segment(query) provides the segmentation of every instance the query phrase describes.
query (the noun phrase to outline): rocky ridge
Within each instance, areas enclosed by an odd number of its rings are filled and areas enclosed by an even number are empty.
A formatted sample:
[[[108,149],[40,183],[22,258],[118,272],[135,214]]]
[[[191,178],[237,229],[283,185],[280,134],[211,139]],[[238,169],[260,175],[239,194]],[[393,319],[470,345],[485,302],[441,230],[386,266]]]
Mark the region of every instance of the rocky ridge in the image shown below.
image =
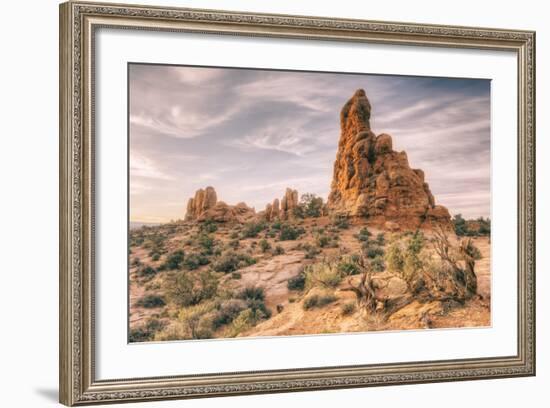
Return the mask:
[[[233,205],[229,205],[222,201],[217,201],[217,193],[213,187],[209,186],[204,189],[197,190],[194,197],[189,198],[187,205],[187,209],[185,219],[187,221],[196,221],[200,222],[209,220],[217,222],[244,222],[255,217],[255,210],[249,207],[243,202]]]

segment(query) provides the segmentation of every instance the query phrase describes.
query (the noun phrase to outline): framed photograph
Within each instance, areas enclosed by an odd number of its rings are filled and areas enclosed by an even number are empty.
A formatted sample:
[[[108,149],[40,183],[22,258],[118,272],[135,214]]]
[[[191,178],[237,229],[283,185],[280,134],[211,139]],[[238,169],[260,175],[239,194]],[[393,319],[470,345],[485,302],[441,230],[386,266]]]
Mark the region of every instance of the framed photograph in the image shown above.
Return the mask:
[[[185,398],[523,376],[535,375],[535,32],[525,31],[140,6],[70,2],[60,5],[60,401],[66,405]]]

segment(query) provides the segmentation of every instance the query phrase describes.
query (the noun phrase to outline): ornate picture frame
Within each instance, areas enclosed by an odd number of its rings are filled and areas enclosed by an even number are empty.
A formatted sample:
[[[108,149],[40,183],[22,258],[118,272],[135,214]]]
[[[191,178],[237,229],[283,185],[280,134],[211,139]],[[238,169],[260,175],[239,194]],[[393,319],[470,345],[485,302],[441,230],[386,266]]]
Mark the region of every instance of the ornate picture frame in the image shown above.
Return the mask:
[[[124,402],[313,390],[526,376],[535,375],[535,32],[527,31],[431,25],[280,15],[257,14],[223,11],[76,2],[71,1],[60,5],[60,349],[60,402],[69,406],[97,403]],[[517,353],[512,355],[467,359],[273,370],[265,371],[96,380],[95,319],[95,257],[94,244],[95,152],[94,48],[96,30],[103,27],[148,31],[206,33],[236,36],[276,38],[440,47],[455,49],[501,50],[515,53],[517,57],[517,146],[518,168],[517,175],[518,197],[517,232],[518,236],[517,269]]]

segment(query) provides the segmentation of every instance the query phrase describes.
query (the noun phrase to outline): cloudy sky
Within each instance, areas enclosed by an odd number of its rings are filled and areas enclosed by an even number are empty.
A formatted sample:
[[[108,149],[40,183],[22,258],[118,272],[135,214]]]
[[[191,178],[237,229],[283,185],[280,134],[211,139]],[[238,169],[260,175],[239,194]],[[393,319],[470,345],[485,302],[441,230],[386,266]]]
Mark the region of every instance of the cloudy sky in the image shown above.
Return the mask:
[[[371,126],[374,133],[391,133],[395,150],[406,150],[411,167],[423,169],[437,203],[447,206],[452,214],[461,213],[467,217],[490,216],[490,81],[484,80],[276,71],[132,64],[129,69],[130,116],[130,219],[135,222],[163,222],[184,217],[187,200],[198,189],[211,185],[216,189],[219,199],[231,204],[243,201],[259,210],[274,199],[282,196],[286,187],[297,188],[300,194],[308,192],[327,198],[329,191],[339,135],[339,111],[356,89],[364,88],[372,106]]]

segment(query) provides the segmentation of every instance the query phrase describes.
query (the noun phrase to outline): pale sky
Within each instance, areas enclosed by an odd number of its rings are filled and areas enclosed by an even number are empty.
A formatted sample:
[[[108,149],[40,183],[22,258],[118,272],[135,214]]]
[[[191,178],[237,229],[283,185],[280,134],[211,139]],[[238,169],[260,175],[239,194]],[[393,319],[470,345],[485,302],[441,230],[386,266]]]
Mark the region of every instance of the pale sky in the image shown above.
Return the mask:
[[[490,80],[484,80],[325,73],[131,64],[129,69],[130,117],[130,220],[136,222],[162,222],[184,218],[187,200],[198,189],[213,185],[220,200],[232,205],[242,200],[259,211],[275,198],[281,198],[287,186],[296,189],[300,195],[306,192],[328,197],[339,136],[339,111],[357,89],[364,88],[372,105],[371,126],[375,134],[386,133],[392,134],[394,151],[406,150],[412,168],[423,169],[437,204],[445,205],[453,215],[459,213],[468,218],[490,215]]]

